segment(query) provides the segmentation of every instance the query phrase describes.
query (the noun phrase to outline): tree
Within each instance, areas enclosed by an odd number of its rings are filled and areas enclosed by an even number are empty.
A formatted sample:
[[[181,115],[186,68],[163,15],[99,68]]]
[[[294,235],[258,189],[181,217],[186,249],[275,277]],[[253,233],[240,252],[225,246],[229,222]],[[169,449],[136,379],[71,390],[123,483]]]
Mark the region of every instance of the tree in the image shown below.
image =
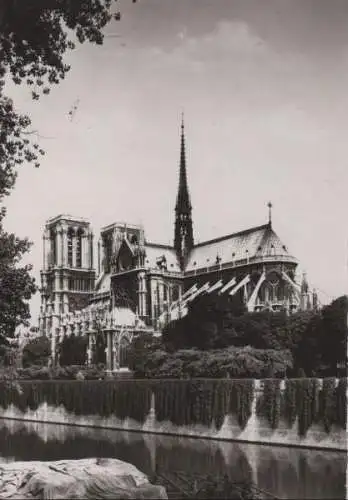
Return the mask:
[[[40,158],[45,152],[33,139],[35,133],[30,129],[31,123],[30,118],[19,113],[12,99],[6,94],[7,84],[10,79],[17,85],[24,84],[30,88],[33,100],[38,100],[41,95],[48,94],[52,85],[59,84],[71,67],[64,63],[64,54],[75,47],[75,42],[82,43],[88,41],[99,45],[103,43],[103,35],[102,30],[111,19],[120,19],[120,13],[112,14],[111,9],[114,0],[0,0],[0,7],[0,331],[6,335],[13,335],[17,324],[26,323],[30,316],[27,302],[36,290],[34,282],[30,275],[31,266],[18,267],[20,259],[31,247],[27,239],[20,239],[4,231],[2,222],[6,212],[2,205],[5,196],[9,195],[15,184],[19,166],[25,163],[34,163],[38,168]]]
[[[11,234],[4,232],[1,228],[1,218],[0,221],[0,334],[6,337],[13,337],[17,326],[21,324],[27,324],[30,317],[28,301],[36,290],[35,281],[30,275],[31,267],[30,265],[20,267],[19,262],[23,255],[28,252],[31,246],[27,239],[20,239]]]
[[[342,371],[346,361],[347,337],[348,297],[344,296],[337,299],[320,311],[300,311],[291,315],[281,312],[264,311],[260,312],[248,312],[243,309],[242,304],[231,304],[228,299],[217,296],[213,297],[207,294],[194,301],[185,317],[169,324],[163,331],[163,341],[167,350],[172,351],[191,348],[202,349],[219,349],[231,346],[240,347],[250,346],[256,349],[283,351],[289,350],[294,360],[294,374],[302,370],[309,376],[336,376]]]
[[[78,365],[84,365],[86,361],[87,349],[88,344],[88,340],[87,336],[76,336],[74,334],[65,337],[62,341],[59,346],[59,361],[61,366]]]
[[[150,334],[145,333],[134,337],[130,346],[129,353],[129,367],[134,373],[135,377],[143,377],[146,371],[145,366],[149,355],[162,347],[161,341],[157,338]]]
[[[36,366],[47,366],[49,358],[51,354],[51,347],[49,339],[46,337],[41,336],[33,339],[28,342],[23,349],[22,363],[24,368],[35,365]]]
[[[92,357],[92,364],[105,364],[106,362],[106,353],[105,351],[107,346],[106,339],[106,335],[99,325],[97,326],[96,339],[95,348]]]
[[[163,331],[163,340],[167,348],[178,349],[183,349],[193,347],[201,349],[209,349],[215,347],[224,347],[229,345],[227,338],[229,334],[231,338],[235,339],[238,335],[231,324],[234,317],[237,321],[246,310],[244,305],[239,299],[215,295],[206,294],[197,298],[190,304],[188,313],[185,317],[170,323]],[[237,341],[235,345],[240,345]]]
[[[75,41],[82,43],[86,41],[101,45],[104,37],[102,30],[111,19],[120,19],[120,13],[112,14],[110,9],[115,0],[31,0],[26,2],[19,0],[1,0],[0,5],[0,119],[1,123],[0,136],[0,201],[13,187],[16,179],[18,166],[25,162],[33,162],[39,167],[39,158],[44,152],[36,143],[31,140],[30,129],[31,122],[29,117],[21,115],[16,111],[13,101],[5,95],[6,81],[9,77],[17,85],[24,83],[30,87],[33,99],[38,100],[42,94],[48,94],[52,85],[61,83],[70,68],[64,61],[64,54],[75,47]],[[71,39],[75,35],[75,40]]]
[[[334,300],[327,306],[322,309],[321,317],[322,319],[321,325],[322,333],[321,337],[320,348],[322,355],[323,364],[328,366],[331,374],[336,376],[337,372],[338,364],[345,365],[347,356],[347,335],[348,331],[347,327],[348,311],[348,296],[343,296]]]

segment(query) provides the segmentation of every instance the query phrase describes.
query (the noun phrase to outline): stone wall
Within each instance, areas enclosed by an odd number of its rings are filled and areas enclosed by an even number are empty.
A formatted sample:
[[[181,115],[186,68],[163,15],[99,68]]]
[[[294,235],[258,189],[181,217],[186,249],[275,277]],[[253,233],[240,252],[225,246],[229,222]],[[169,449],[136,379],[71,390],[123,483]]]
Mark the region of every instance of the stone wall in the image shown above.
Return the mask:
[[[65,401],[58,404],[52,404],[52,400],[42,400],[24,407],[13,401],[6,404],[0,402],[0,418],[26,420],[30,421],[95,427],[152,433],[238,441],[245,442],[327,449],[343,451],[347,449],[347,438],[345,429],[335,423],[331,425],[329,430],[324,428],[323,422],[312,423],[304,435],[299,434],[299,419],[303,418],[302,414],[298,414],[291,425],[280,416],[275,425],[270,425],[270,419],[261,415],[257,409],[258,402],[265,392],[263,383],[259,381],[254,381],[254,388],[250,405],[250,413],[247,417],[244,425],[240,425],[240,420],[236,414],[227,413],[218,427],[214,422],[210,425],[204,425],[200,423],[185,425],[178,425],[167,419],[156,418],[155,396],[152,392],[150,408],[145,414],[144,418],[131,418],[127,415],[122,418],[112,413],[104,416],[96,411],[90,411],[84,412],[71,410],[72,406],[67,405]],[[40,392],[44,392],[55,381],[39,382]],[[104,383],[100,381],[98,390],[103,392]],[[134,389],[135,381],[126,381]],[[24,384],[19,384],[16,390],[21,391]],[[285,389],[283,381],[280,385],[282,393]],[[79,388],[83,384],[89,384],[89,381],[80,383]],[[136,396],[132,393],[132,402]],[[79,384],[73,381],[69,384]],[[167,384],[163,380],[161,384]],[[67,410],[66,406],[71,409]]]

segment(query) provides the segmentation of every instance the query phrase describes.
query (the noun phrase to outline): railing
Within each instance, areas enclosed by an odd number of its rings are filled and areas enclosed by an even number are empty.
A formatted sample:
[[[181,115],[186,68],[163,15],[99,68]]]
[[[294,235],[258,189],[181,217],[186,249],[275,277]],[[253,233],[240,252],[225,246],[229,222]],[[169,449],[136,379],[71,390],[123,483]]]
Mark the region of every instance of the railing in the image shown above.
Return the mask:
[[[116,276],[118,276],[130,274],[135,272],[139,272],[143,271],[144,272],[151,271],[151,273],[159,274],[164,276],[173,277],[178,277],[178,278],[182,277],[182,273],[177,271],[173,271],[166,269],[152,268],[144,266],[139,266],[124,271],[120,271],[111,273],[111,277]]]
[[[294,257],[287,255],[273,255],[271,256],[258,256],[250,258],[240,259],[235,261],[231,261],[223,264],[217,265],[215,264],[211,266],[202,266],[196,269],[184,272],[184,276],[187,277],[193,276],[201,274],[205,274],[221,270],[232,269],[237,267],[241,267],[252,264],[259,264],[281,262],[297,263],[297,261]]]

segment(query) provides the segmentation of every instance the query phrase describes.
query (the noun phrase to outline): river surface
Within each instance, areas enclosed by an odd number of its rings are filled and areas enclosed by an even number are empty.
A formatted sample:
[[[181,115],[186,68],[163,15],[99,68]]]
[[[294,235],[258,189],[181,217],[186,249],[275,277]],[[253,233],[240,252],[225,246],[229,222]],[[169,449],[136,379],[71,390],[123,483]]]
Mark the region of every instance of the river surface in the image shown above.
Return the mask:
[[[150,476],[154,472],[156,464],[163,470],[182,470],[214,475],[225,474],[236,480],[250,480],[259,487],[281,498],[288,499],[345,499],[346,453],[293,448],[236,443],[199,439],[172,437],[123,431],[98,429],[0,419],[0,461],[12,461],[76,459],[91,457],[108,457],[117,458],[131,463]]]

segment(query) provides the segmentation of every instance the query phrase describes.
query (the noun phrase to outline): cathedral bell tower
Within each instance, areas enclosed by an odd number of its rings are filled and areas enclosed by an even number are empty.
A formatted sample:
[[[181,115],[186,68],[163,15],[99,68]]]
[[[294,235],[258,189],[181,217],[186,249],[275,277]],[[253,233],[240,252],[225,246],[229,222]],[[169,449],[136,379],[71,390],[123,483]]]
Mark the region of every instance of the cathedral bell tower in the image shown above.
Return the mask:
[[[175,209],[175,225],[174,246],[182,270],[184,269],[189,255],[194,245],[192,221],[192,208],[188,188],[186,168],[185,138],[184,127],[184,122],[182,117],[181,132],[180,170],[179,175],[179,184]]]
[[[82,309],[87,306],[94,292],[95,272],[93,265],[93,234],[89,222],[83,219],[66,215],[59,215],[48,220],[45,225],[43,237],[43,263],[41,271],[41,306],[39,322],[41,332],[49,336],[54,333],[59,324],[61,315],[67,313]]]

